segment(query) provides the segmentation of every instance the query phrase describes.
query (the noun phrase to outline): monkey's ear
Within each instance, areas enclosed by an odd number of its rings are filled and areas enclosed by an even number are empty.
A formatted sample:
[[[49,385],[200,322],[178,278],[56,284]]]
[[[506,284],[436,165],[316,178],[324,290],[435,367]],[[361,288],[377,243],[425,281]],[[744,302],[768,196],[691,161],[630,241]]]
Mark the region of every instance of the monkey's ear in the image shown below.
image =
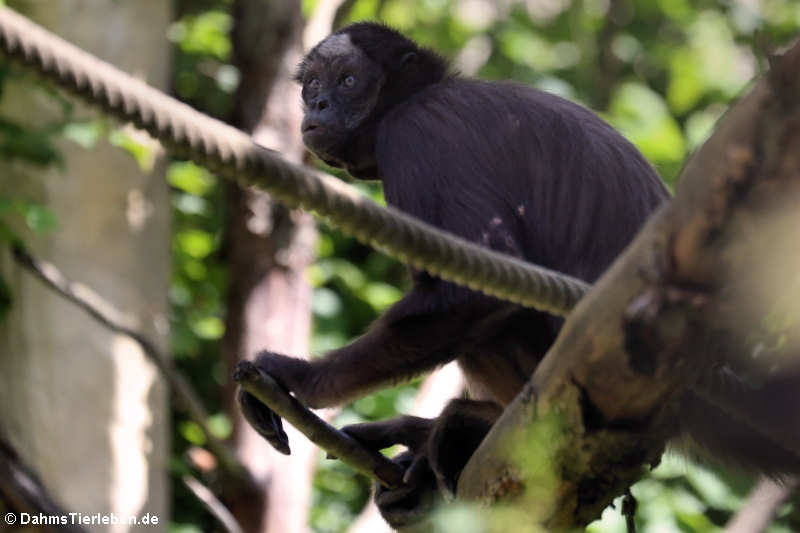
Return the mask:
[[[405,68],[406,66],[416,62],[417,57],[417,53],[413,51],[404,53],[400,60],[400,68]]]

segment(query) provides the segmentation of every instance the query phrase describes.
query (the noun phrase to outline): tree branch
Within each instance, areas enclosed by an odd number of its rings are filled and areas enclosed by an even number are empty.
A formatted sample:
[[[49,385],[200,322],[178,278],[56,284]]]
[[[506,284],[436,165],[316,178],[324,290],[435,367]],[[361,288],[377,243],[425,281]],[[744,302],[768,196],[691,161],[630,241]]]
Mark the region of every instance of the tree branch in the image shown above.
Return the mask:
[[[143,352],[156,366],[168,382],[178,404],[205,433],[209,447],[227,473],[242,480],[246,479],[246,472],[224,443],[215,437],[207,424],[208,414],[201,401],[190,385],[171,363],[145,335],[138,331],[121,323],[123,319],[120,312],[113,307],[87,286],[70,281],[52,264],[36,259],[21,245],[17,243],[12,248],[13,255],[17,263],[55,292],[85,311],[93,318],[112,331],[129,337],[139,344]]]
[[[25,512],[35,515],[43,515],[49,517],[61,517],[65,520],[65,524],[53,525],[42,524],[36,527],[44,531],[75,533],[88,533],[86,529],[72,523],[67,512],[54,502],[35,474],[22,464],[16,452],[5,441],[0,441],[0,500],[8,506],[6,510],[19,519],[18,513]],[[6,519],[4,523],[13,531],[14,525]]]
[[[330,425],[318,417],[282,388],[268,375],[261,371],[249,361],[241,361],[233,375],[239,385],[308,437],[315,444],[333,456],[349,465],[356,470],[380,482],[387,487],[395,487],[403,484],[403,469],[378,452],[365,447],[347,434]]]
[[[198,480],[192,476],[188,475],[183,475],[182,480],[187,488],[199,501],[203,503],[210,513],[215,517],[228,533],[243,533],[242,529],[235,518],[219,499],[204,485]]]
[[[761,478],[750,494],[747,500],[726,526],[724,533],[763,533],[770,524],[779,507],[787,500],[797,486],[797,480],[791,480],[783,485],[767,478]]]

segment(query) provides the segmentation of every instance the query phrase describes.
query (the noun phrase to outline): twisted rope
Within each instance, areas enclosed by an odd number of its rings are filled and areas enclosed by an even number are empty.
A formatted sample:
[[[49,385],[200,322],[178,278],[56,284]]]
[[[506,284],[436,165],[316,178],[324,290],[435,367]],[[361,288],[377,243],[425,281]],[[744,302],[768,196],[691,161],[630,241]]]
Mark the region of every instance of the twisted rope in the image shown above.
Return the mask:
[[[248,135],[215,119],[204,115],[61,39],[8,8],[2,7],[0,11],[0,45],[9,57],[35,69],[47,79],[105,111],[146,130],[179,157],[185,157],[243,185],[259,187],[290,207],[300,207],[316,214],[364,243],[369,244],[404,262],[442,278],[498,298],[564,316],[588,290],[589,285],[580,280],[492,251],[437,229],[393,208],[383,208],[339,180],[289,163],[276,152],[256,145]]]

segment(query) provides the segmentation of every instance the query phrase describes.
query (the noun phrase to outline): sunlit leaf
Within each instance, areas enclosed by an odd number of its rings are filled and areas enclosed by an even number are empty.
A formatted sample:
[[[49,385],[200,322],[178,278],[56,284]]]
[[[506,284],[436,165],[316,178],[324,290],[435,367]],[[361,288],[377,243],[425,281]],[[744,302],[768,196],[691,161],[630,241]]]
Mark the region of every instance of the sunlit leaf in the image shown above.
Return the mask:
[[[167,173],[167,178],[170,185],[187,193],[200,196],[207,194],[217,182],[216,177],[204,168],[189,161],[172,163],[169,167]]]
[[[27,226],[32,230],[38,233],[46,233],[55,229],[58,225],[58,220],[55,214],[44,206],[33,204],[26,204],[24,208],[24,216]]]
[[[226,439],[231,435],[232,429],[232,425],[228,416],[222,413],[209,416],[207,423],[209,429],[214,436],[220,439]]]
[[[183,51],[188,53],[209,55],[221,60],[227,60],[230,55],[231,49],[229,34],[232,24],[232,18],[228,13],[213,10],[201,13],[197,15],[185,17],[171,26],[168,34],[171,40],[178,43]]]
[[[684,113],[696,105],[703,95],[706,88],[700,73],[701,66],[696,56],[688,50],[684,49],[673,56],[670,66],[670,81],[667,90],[667,99],[672,109],[677,113]]]
[[[150,172],[153,168],[156,156],[156,150],[153,143],[146,143],[136,139],[130,132],[123,128],[113,131],[109,136],[109,141],[112,145],[122,149],[133,156],[142,172]]]
[[[670,114],[662,97],[650,89],[638,83],[625,83],[620,86],[614,94],[610,107],[610,120],[617,127],[653,162],[681,162],[686,154],[685,142],[678,124]]]
[[[91,121],[87,122],[75,122],[67,124],[61,133],[68,139],[84,148],[88,149],[93,148],[104,133],[104,127],[100,121]]]
[[[380,311],[385,309],[401,298],[403,294],[401,290],[394,286],[385,283],[377,282],[373,282],[366,285],[363,291],[364,297],[373,308]]]
[[[209,233],[201,230],[193,229],[188,229],[176,234],[175,239],[181,251],[194,258],[201,259],[205,257],[215,249],[214,237]]]
[[[197,423],[190,421],[184,421],[179,424],[178,430],[182,437],[192,444],[200,446],[204,445],[206,442],[206,437],[201,427]]]
[[[314,290],[312,301],[312,310],[314,314],[323,317],[330,317],[336,315],[341,311],[342,307],[341,301],[338,295],[332,290],[323,287]]]
[[[191,322],[192,331],[199,337],[206,340],[216,340],[223,337],[225,330],[225,324],[220,318],[212,316],[207,316]]]

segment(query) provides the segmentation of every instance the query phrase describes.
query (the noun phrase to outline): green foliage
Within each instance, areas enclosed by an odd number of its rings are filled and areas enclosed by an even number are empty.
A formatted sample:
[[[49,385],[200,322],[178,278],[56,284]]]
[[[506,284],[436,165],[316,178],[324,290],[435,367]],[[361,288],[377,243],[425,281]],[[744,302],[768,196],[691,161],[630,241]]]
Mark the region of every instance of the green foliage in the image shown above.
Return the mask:
[[[224,11],[212,10],[193,15],[186,15],[170,27],[169,36],[172,41],[177,43],[182,51],[187,54],[197,54],[209,56],[221,61],[226,61],[230,58],[231,44],[229,33],[232,27],[232,19],[230,14]]]
[[[238,83],[239,72],[230,62],[231,46],[229,35],[232,24],[232,19],[230,11],[232,2],[225,0],[204,0],[200,2],[182,0],[177,2],[178,18],[168,31],[168,37],[176,45],[174,59],[174,87],[178,97],[205,112],[217,117],[228,117],[231,104],[231,97]]]
[[[0,119],[0,157],[9,160],[22,160],[40,166],[45,166],[61,162],[59,154],[53,143],[52,132],[45,129],[28,127],[14,121]]]
[[[130,131],[126,128],[112,130],[108,136],[109,143],[123,150],[133,157],[136,161],[140,170],[144,173],[149,173],[153,168],[157,154],[157,145],[154,143],[146,143],[136,136],[132,135]],[[81,139],[87,139],[90,137],[87,136]]]

